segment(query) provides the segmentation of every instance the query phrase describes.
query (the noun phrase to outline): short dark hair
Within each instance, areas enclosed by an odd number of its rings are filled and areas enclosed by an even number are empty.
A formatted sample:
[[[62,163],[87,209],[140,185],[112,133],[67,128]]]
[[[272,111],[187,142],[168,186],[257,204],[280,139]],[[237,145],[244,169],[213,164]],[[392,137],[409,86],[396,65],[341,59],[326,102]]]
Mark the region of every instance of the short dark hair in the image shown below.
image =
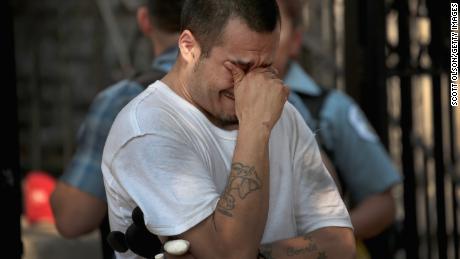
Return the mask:
[[[230,18],[241,18],[251,30],[258,32],[273,32],[280,21],[280,15],[278,6],[275,0],[185,0],[181,16],[181,31],[186,30],[190,30],[197,40],[201,47],[203,56],[207,56],[211,50],[213,46],[217,44],[219,38],[223,32]]]
[[[165,32],[173,33],[180,32],[180,25],[181,13],[184,0],[148,0],[147,4],[152,21],[159,29]]]

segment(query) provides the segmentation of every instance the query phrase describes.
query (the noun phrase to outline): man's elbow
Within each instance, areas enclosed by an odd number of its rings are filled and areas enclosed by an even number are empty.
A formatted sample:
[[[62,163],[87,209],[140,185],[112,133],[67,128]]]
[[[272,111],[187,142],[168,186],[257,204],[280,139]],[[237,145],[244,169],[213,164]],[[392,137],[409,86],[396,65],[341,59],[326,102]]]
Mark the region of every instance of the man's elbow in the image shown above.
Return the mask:
[[[318,240],[328,257],[329,258],[351,259],[356,257],[356,242],[354,234],[352,229],[344,227],[328,227],[330,228],[325,228],[320,231],[322,235],[317,235]]]
[[[88,232],[84,229],[82,228],[80,224],[78,224],[78,218],[77,220],[73,214],[71,213],[62,208],[57,208],[53,207],[53,212],[55,221],[55,225],[57,230],[60,235],[66,238],[71,239],[76,238]]]
[[[62,209],[60,210],[53,210],[54,214],[56,228],[60,235],[66,238],[70,239],[77,238],[81,236],[89,233],[97,229],[98,229],[100,221],[96,220],[88,220],[80,213],[70,210]]]
[[[68,206],[64,206],[55,201],[56,197],[52,195],[50,200],[54,218],[55,222],[55,226],[59,234],[64,237],[70,239],[76,238],[80,236],[89,232],[90,231],[82,226],[79,222],[82,219],[78,217],[78,212]]]
[[[339,257],[344,259],[348,258],[351,259],[355,259],[356,257],[356,246],[354,242],[351,244],[346,244],[343,249],[344,250],[343,257]]]
[[[62,183],[58,183],[57,187],[50,197],[50,201],[55,220],[56,227],[58,231],[63,237],[70,238],[75,238],[88,233],[97,229],[105,216],[107,212],[107,204],[100,200]]]
[[[346,231],[341,237],[337,239],[338,250],[340,250],[340,258],[347,259],[352,259],[356,258],[356,241],[353,233],[350,229],[350,231]]]
[[[82,230],[75,227],[71,224],[67,223],[67,221],[65,220],[58,220],[58,218],[55,219],[56,224],[56,228],[59,234],[63,237],[68,239],[72,239],[77,238],[82,235],[85,234]]]

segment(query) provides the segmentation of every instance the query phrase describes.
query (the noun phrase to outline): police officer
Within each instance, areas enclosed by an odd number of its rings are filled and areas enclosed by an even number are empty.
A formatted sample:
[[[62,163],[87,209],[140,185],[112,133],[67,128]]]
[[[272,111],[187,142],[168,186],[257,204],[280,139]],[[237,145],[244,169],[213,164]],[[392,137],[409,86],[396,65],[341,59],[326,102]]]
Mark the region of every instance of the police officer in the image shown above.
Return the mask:
[[[335,168],[329,169],[338,176],[337,181],[348,198],[351,217],[356,237],[362,240],[368,240],[379,236],[395,222],[395,202],[391,192],[392,187],[401,182],[401,177],[394,166],[389,156],[359,107],[348,95],[336,90],[327,90],[317,85],[295,60],[298,56],[300,51],[302,38],[302,0],[278,0],[282,16],[282,24],[280,46],[275,65],[284,77],[284,81],[291,89],[289,100],[298,110],[311,128],[317,135],[317,140],[326,155],[325,160],[330,160]],[[368,249],[374,258],[389,258],[385,251],[378,251],[379,255],[374,255],[372,247],[368,245]]]

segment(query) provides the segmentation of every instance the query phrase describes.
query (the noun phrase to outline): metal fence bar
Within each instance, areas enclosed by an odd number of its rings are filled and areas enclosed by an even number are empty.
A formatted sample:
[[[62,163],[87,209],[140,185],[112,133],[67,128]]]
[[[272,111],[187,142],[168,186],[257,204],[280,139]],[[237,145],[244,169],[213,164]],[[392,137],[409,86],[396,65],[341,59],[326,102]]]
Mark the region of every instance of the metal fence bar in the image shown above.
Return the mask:
[[[452,111],[448,114],[444,107],[443,95],[448,85],[443,78],[449,70],[449,5],[449,1],[425,0],[388,0],[387,11],[383,11],[391,19],[397,12],[398,42],[387,42],[386,55],[388,63],[381,62],[381,44],[386,38],[379,33],[387,26],[382,24],[382,1],[375,1],[346,0],[346,60],[347,91],[360,102],[379,133],[384,132],[389,123],[377,115],[381,115],[384,108],[386,114],[386,93],[381,92],[380,80],[384,82],[395,76],[399,78],[401,103],[400,112],[400,120],[402,152],[402,168],[404,175],[404,246],[407,259],[430,258],[452,258],[459,259],[459,201],[458,190],[460,183],[458,172],[458,158],[457,129]],[[430,120],[431,126],[415,123],[413,98],[418,90],[417,81],[421,77],[426,84],[426,75],[431,79],[432,94],[420,104],[425,108],[430,107],[433,116]],[[426,136],[417,144],[415,135],[417,127],[428,127],[424,132],[433,135]],[[385,104],[378,101],[369,106],[367,102],[376,93],[384,98]],[[425,204],[424,215],[417,215],[417,209],[422,209]],[[421,233],[423,225],[426,218],[426,233]],[[417,191],[423,195],[422,199],[416,200]],[[418,154],[419,143],[422,147],[423,155]],[[450,145],[450,154],[446,154],[448,145]],[[445,142],[450,136],[450,144]],[[362,51],[356,51],[357,46]],[[430,192],[434,186],[434,193]],[[398,61],[394,62],[396,55]],[[373,59],[373,64],[368,62]]]
[[[404,178],[404,198],[405,215],[404,220],[404,235],[406,254],[408,259],[418,259],[419,239],[418,231],[416,223],[417,222],[416,203],[415,193],[416,185],[414,165],[414,159],[411,142],[411,138],[413,125],[411,113],[412,102],[411,97],[412,92],[411,89],[411,80],[409,77],[401,78],[401,117],[402,139],[402,155]]]
[[[446,168],[444,152],[444,144],[443,127],[445,126],[443,122],[443,105],[442,98],[443,88],[448,86],[448,84],[442,84],[441,78],[441,74],[449,70],[447,46],[444,41],[448,39],[449,20],[448,18],[449,6],[448,1],[442,2],[431,0],[427,0],[428,14],[431,21],[431,41],[429,47],[429,51],[432,58],[434,74],[432,79],[433,83],[433,110],[434,144],[434,153],[436,173],[437,231],[438,240],[439,258],[443,259],[448,257],[448,236],[452,235],[455,237],[458,233],[447,233],[446,220],[454,215],[446,215],[446,180],[455,181],[450,177],[446,178]],[[452,199],[456,198],[454,193]]]
[[[459,231],[460,233],[458,221],[459,203],[460,202],[457,198],[457,188],[460,188],[458,184],[460,179],[458,174],[456,170],[459,167],[456,167],[457,163],[457,138],[455,132],[456,128],[455,127],[455,121],[454,116],[453,109],[449,109],[449,124],[450,146],[450,152],[451,150],[450,158],[451,162],[449,170],[452,180],[451,184],[451,188],[453,215],[453,228],[454,258],[459,259],[460,254],[459,239]]]
[[[443,127],[442,118],[442,108],[441,91],[442,93],[440,75],[436,75],[432,77],[433,87],[432,91],[433,95],[433,108],[434,142],[434,151],[436,183],[436,197],[437,219],[437,233],[438,253],[439,259],[443,259],[447,258],[447,236],[446,225],[445,182],[445,168],[443,156],[443,134],[442,125]]]
[[[401,119],[402,141],[402,165],[404,176],[404,205],[405,209],[404,228],[405,245],[406,255],[408,259],[419,259],[419,235],[417,225],[416,186],[416,181],[414,165],[414,158],[412,138],[413,133],[412,100],[412,81],[408,71],[410,68],[410,48],[409,11],[408,0],[396,1],[394,6],[398,12],[398,33],[399,43],[397,50],[400,61],[397,69],[402,72],[400,77],[401,85]]]
[[[117,23],[111,7],[109,1],[105,0],[97,0],[96,2],[99,8],[102,17],[104,21],[115,48],[119,62],[123,71],[126,76],[132,76],[134,70],[131,61],[128,51],[127,45],[120,31],[120,28]]]
[[[423,189],[424,187],[425,201],[425,213],[427,225],[426,228],[426,239],[427,245],[428,259],[432,259],[432,246],[430,240],[432,236],[431,228],[430,223],[431,222],[430,199],[428,191],[429,185],[429,177],[427,167],[428,169],[428,162],[429,156],[425,146],[423,150],[424,170],[424,184]]]

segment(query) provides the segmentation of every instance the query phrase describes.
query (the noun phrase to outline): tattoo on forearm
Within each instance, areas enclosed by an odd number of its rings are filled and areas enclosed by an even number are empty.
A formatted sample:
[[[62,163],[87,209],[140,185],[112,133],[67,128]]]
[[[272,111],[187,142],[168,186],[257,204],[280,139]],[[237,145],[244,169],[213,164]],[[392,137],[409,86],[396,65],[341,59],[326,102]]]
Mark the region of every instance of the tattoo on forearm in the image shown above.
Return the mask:
[[[310,236],[306,235],[302,238],[309,241],[307,245],[303,247],[298,248],[294,247],[289,247],[287,250],[287,255],[289,256],[293,256],[301,254],[311,253],[317,251],[318,249],[316,244]]]
[[[293,256],[301,254],[311,253],[312,252],[317,251],[317,247],[316,244],[310,243],[307,246],[299,248],[289,247],[287,250],[287,255],[289,256]]]
[[[233,163],[231,169],[231,173],[225,190],[218,204],[217,210],[223,214],[232,218],[233,214],[231,212],[235,207],[235,196],[239,197],[242,200],[247,197],[250,193],[261,189],[262,183],[258,176],[254,166],[246,166],[240,163]]]
[[[328,258],[325,252],[323,251],[324,252],[319,252],[317,259],[327,259]]]
[[[295,256],[303,254],[312,253],[318,251],[318,247],[311,236],[306,235],[302,237],[304,238],[303,239],[308,241],[307,245],[303,247],[288,247],[286,251],[286,255],[289,256]],[[319,251],[318,254],[317,259],[327,259],[327,254],[323,251]]]
[[[308,240],[313,243],[314,242],[311,236],[308,235],[310,234],[305,234],[304,236],[303,234],[303,239],[306,240]]]
[[[230,184],[226,187],[230,187],[232,191],[233,190],[237,190],[239,195],[240,199],[244,199],[248,194],[261,188],[261,181],[258,177],[254,166],[251,167],[242,165],[241,163],[234,163],[232,166],[232,172],[230,176],[229,182]]]
[[[232,217],[232,213],[230,212],[235,206],[235,199],[230,192],[227,187],[218,203],[217,210],[223,214],[227,216]]]

